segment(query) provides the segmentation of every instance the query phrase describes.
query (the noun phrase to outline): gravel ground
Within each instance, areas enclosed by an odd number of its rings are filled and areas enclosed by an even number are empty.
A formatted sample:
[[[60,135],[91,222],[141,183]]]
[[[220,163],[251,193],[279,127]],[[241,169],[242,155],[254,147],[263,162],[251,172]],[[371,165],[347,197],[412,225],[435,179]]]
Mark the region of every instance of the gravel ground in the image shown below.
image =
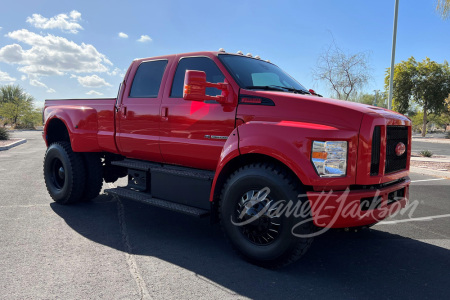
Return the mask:
[[[424,168],[435,170],[446,171],[450,170],[450,163],[436,162],[416,161],[411,161],[411,166],[415,167],[419,167]]]

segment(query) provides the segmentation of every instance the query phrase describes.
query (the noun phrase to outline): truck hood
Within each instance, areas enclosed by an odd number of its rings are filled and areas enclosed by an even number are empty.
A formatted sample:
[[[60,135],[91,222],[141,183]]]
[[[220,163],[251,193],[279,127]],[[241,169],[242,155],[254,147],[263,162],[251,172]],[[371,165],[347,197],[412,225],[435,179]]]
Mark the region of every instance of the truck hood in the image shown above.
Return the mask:
[[[383,108],[347,101],[314,96],[272,91],[255,91],[241,90],[241,97],[244,95],[264,97],[273,101],[276,106],[244,105],[240,104],[238,110],[238,117],[241,116],[246,122],[251,121],[271,121],[275,122],[284,121],[290,121],[303,122],[331,126],[338,129],[359,131],[362,119],[365,114],[370,114],[377,115],[382,118],[391,119],[399,119],[408,120],[405,116]]]

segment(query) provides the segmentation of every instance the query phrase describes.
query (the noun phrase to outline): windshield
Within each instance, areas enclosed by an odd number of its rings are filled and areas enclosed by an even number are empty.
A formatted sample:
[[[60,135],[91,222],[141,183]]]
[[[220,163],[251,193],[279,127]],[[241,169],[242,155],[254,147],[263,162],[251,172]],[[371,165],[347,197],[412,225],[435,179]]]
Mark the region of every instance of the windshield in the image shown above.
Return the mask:
[[[272,87],[276,90],[294,92],[296,91],[309,93],[304,87],[277,66],[265,61],[251,58],[245,56],[224,54],[220,54],[219,58],[240,86],[241,88],[266,89]]]

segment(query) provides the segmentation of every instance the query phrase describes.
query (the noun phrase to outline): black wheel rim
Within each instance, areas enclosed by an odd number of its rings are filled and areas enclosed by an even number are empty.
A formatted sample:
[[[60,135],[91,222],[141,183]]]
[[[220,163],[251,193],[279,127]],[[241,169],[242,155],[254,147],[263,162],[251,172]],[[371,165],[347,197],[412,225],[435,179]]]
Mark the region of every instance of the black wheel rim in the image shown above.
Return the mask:
[[[244,225],[239,225],[241,232],[246,239],[252,243],[261,246],[268,245],[274,242],[280,236],[281,228],[281,218],[278,216],[274,216],[274,201],[271,200],[269,194],[262,199],[261,191],[255,190],[251,190],[243,194],[236,207],[234,219],[236,220],[236,223],[247,223],[250,219],[252,221]]]
[[[56,159],[55,158],[52,162],[51,169],[51,176],[53,184],[57,189],[62,189],[64,186],[66,178],[65,170],[64,166],[61,161],[62,160]]]

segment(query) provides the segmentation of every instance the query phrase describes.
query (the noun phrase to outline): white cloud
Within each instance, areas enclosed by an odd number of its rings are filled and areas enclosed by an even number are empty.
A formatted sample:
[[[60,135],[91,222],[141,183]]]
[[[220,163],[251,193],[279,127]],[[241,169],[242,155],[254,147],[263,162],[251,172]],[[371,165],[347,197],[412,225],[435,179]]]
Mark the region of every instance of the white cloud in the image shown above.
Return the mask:
[[[115,69],[114,67],[114,70],[110,72],[107,72],[108,75],[111,76],[121,75],[123,73],[122,70],[116,67]],[[123,77],[122,75],[121,77]]]
[[[70,11],[69,15],[65,14],[59,14],[55,16],[50,18],[46,18],[39,14],[34,14],[26,19],[26,22],[30,23],[34,27],[42,29],[60,29],[65,32],[69,32],[74,34],[78,33],[78,30],[82,30],[83,28],[78,22],[81,18],[81,13],[75,10],[71,12]]]
[[[16,81],[16,78],[12,77],[7,73],[2,71],[0,71],[0,82],[12,82]]]
[[[109,72],[107,65],[112,65],[112,63],[92,45],[83,43],[78,44],[65,38],[49,34],[45,36],[31,32],[25,29],[15,31],[9,32],[6,36],[15,40],[31,46],[29,49],[23,49],[21,45],[15,43],[0,48],[0,61],[12,64],[16,64],[23,65],[18,70],[31,76],[63,75],[67,72],[83,73],[100,72]]]
[[[128,35],[122,32],[119,32],[118,35],[120,38],[128,38]]]
[[[21,80],[24,81],[28,78],[27,77],[26,75],[21,75]]]
[[[112,86],[102,78],[96,75],[86,76],[82,77],[82,76],[71,75],[71,78],[77,78],[78,82],[84,87],[95,87]]]
[[[136,40],[139,42],[150,42],[153,40],[147,35],[141,35],[140,39]]]
[[[99,96],[103,95],[103,93],[95,91],[96,90],[92,90],[88,92],[85,94],[90,95],[95,95]]]
[[[45,91],[48,93],[55,93],[56,91],[52,88],[50,88],[45,84],[36,79],[30,79],[29,84],[30,82],[30,85],[38,87],[44,88],[48,89]],[[23,76],[22,77],[23,79]]]
[[[36,79],[31,79],[29,83],[30,83],[30,85],[38,87],[47,88],[48,88],[47,85],[41,82]]]
[[[81,13],[75,10],[74,10],[69,13],[71,14],[69,14],[71,19],[73,20],[77,20],[81,19]]]

